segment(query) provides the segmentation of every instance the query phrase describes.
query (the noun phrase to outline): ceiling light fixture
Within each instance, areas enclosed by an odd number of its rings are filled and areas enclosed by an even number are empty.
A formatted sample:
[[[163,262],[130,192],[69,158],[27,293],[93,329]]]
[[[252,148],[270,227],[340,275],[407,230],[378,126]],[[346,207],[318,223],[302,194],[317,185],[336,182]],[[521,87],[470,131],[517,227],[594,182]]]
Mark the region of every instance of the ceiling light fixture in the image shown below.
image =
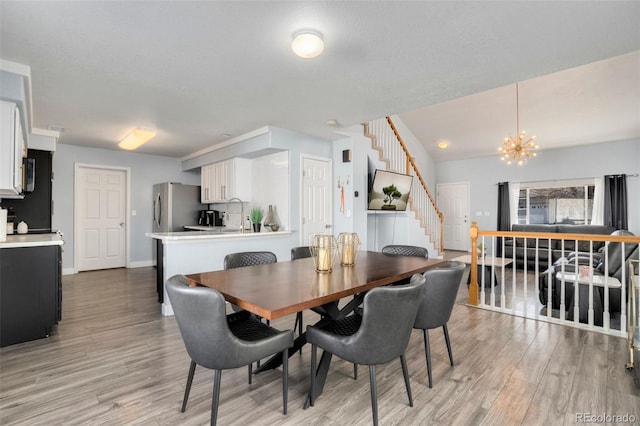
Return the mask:
[[[441,140],[442,141],[438,141],[437,144],[438,148],[442,149],[446,149],[448,146],[448,142]]]
[[[150,140],[156,135],[155,131],[136,128],[131,132],[119,143],[119,147],[126,150],[134,150]]]
[[[515,161],[519,167],[526,163],[529,158],[537,156],[536,150],[540,147],[534,143],[536,136],[532,136],[525,140],[526,133],[524,130],[520,133],[519,124],[519,90],[518,83],[516,83],[516,137],[509,135],[503,140],[503,146],[498,149],[502,154],[501,160],[506,161],[509,166]]]
[[[298,56],[307,59],[314,58],[320,55],[324,49],[324,44],[322,35],[320,32],[313,30],[306,29],[298,31],[293,34],[293,40],[291,46],[293,52]]]

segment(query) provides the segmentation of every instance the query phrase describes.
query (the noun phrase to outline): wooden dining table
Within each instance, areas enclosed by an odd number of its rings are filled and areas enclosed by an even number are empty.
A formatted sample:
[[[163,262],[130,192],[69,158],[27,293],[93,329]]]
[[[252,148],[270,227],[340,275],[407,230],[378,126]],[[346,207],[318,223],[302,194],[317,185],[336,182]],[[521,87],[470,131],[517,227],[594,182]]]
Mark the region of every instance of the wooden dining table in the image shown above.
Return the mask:
[[[264,318],[272,320],[308,309],[319,307],[325,315],[315,324],[320,326],[327,321],[343,318],[360,305],[367,291],[374,288],[394,283],[442,265],[445,260],[391,255],[370,251],[359,251],[354,266],[341,266],[336,260],[331,273],[316,272],[312,258],[307,258],[246,267],[191,274],[186,277],[192,285],[205,286],[218,290],[227,301]],[[324,352],[317,370],[316,389],[310,390],[317,396],[322,393],[332,354]],[[261,366],[255,373],[278,367],[281,363],[281,356],[275,356]],[[307,341],[304,333],[295,339],[294,346],[289,349],[289,357],[298,351]],[[352,299],[342,306],[338,306],[340,300],[352,296]]]

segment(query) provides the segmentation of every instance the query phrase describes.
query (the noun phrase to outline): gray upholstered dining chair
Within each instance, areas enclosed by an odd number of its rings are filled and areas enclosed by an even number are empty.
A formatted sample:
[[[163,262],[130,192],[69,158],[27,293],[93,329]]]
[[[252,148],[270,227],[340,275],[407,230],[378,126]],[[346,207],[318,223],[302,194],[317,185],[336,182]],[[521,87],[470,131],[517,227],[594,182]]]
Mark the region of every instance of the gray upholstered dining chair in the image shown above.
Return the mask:
[[[255,265],[275,263],[277,262],[277,258],[274,253],[267,251],[251,251],[247,252],[239,252],[226,255],[224,259],[224,269],[230,269]]]
[[[312,257],[311,256],[310,246],[299,246],[291,248],[291,260],[293,260]]]
[[[424,247],[408,245],[388,245],[383,247],[381,251],[384,254],[398,256],[420,257],[424,258],[428,258],[428,250]],[[411,278],[408,278],[395,282],[391,285],[401,285],[409,283]]]
[[[264,264],[277,263],[277,257],[274,253],[267,251],[250,251],[248,252],[237,252],[226,255],[223,262],[224,270]],[[240,312],[244,310],[234,304],[231,304],[232,309],[236,312]],[[252,365],[249,363],[249,384],[251,384],[251,379]],[[257,361],[257,368],[260,368],[260,358]],[[265,320],[269,324],[269,320]]]
[[[224,296],[216,290],[204,287],[190,287],[186,278],[182,275],[175,275],[167,281],[166,288],[184,344],[191,360],[181,411],[185,411],[195,371],[196,365],[215,370],[211,414],[211,424],[216,425],[219,400],[222,370],[237,368],[274,354],[281,352],[283,365],[282,376],[283,414],[287,413],[288,377],[288,350],[293,344],[293,330],[281,331],[273,328],[263,323],[247,311],[243,311],[227,315]]]
[[[415,319],[414,328],[423,330],[425,352],[428,376],[428,387],[432,389],[432,375],[430,349],[428,330],[439,327],[443,328],[446,343],[451,366],[454,365],[450,340],[447,327],[455,302],[461,279],[465,270],[465,264],[461,262],[451,261],[445,266],[430,270],[423,274],[426,280],[418,312]]]
[[[306,338],[308,343],[312,343],[311,360],[311,385],[309,397],[310,406],[314,406],[314,397],[317,351],[318,347],[354,364],[369,365],[371,402],[374,426],[378,424],[377,396],[375,372],[375,365],[387,363],[396,358],[400,359],[410,407],[413,403],[405,356],[404,354],[408,344],[425,281],[423,275],[417,274],[411,278],[411,283],[403,286],[392,286],[374,288],[365,294],[363,316],[352,314],[342,319],[328,322],[323,327],[307,326]]]
[[[256,265],[275,263],[277,262],[277,257],[274,253],[267,251],[253,251],[249,252],[239,252],[226,255],[224,259],[224,269],[231,269]],[[233,310],[237,312],[243,310],[237,306],[232,304]]]
[[[381,251],[383,254],[403,256],[421,257],[428,258],[428,250],[424,247],[408,245],[388,245],[383,247]]]

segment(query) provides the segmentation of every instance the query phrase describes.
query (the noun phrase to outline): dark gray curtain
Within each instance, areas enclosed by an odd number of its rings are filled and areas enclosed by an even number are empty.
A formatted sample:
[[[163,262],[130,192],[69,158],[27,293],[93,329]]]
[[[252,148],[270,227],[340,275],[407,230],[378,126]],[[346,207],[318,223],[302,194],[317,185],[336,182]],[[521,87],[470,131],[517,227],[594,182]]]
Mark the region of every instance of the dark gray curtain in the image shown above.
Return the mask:
[[[604,225],[612,226],[619,230],[628,230],[627,203],[626,174],[620,175],[604,175],[604,214],[603,221]]]
[[[502,182],[498,184],[498,198],[497,221],[497,231],[511,231],[510,213],[509,182]],[[497,238],[497,245],[496,256],[502,256],[502,238]]]

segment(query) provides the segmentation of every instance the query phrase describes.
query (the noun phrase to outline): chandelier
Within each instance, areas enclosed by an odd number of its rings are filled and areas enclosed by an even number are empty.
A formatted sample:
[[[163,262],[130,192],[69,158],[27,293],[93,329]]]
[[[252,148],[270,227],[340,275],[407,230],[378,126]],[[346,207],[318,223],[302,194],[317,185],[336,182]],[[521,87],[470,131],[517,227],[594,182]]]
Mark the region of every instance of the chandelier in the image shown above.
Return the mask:
[[[520,166],[526,163],[528,159],[537,155],[535,151],[540,147],[534,143],[535,136],[527,137],[525,131],[520,132],[519,123],[519,96],[518,83],[516,83],[516,137],[509,135],[504,139],[503,144],[499,149],[502,154],[501,160],[506,161],[508,165],[510,165],[515,162]]]

